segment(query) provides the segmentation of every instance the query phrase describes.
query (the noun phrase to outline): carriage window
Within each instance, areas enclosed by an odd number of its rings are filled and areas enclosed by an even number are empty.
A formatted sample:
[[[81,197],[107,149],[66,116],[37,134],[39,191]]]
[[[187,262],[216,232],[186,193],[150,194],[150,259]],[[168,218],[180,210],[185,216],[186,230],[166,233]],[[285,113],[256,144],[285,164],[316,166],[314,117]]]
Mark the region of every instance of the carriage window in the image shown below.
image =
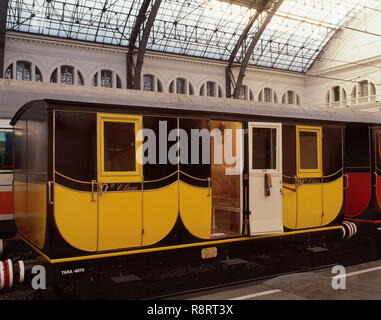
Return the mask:
[[[300,154],[300,169],[318,169],[318,136],[317,132],[303,131],[299,132]]]
[[[252,169],[276,169],[276,128],[252,128]]]
[[[11,170],[13,169],[12,158],[12,132],[0,132],[0,170]]]
[[[135,124],[128,122],[104,122],[104,170],[107,172],[136,171],[136,163],[135,140]]]

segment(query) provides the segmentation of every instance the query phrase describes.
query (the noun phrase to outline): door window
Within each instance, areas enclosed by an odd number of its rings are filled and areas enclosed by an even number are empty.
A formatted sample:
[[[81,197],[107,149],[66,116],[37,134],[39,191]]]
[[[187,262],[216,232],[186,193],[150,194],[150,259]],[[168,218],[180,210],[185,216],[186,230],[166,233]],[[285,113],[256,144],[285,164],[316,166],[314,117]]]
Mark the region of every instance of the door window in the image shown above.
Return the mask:
[[[12,132],[8,132],[2,131],[4,132],[0,132],[0,170],[11,170],[13,169],[12,160]]]
[[[276,128],[264,128],[252,127],[252,169],[277,169],[277,162],[276,155],[277,141],[276,136],[277,138]]]
[[[317,132],[310,132],[300,131],[300,169],[318,169],[318,149],[317,136]]]
[[[115,122],[108,122],[104,122],[104,171],[107,172],[136,171],[136,163],[135,140],[135,123]]]
[[[126,116],[116,119],[112,116],[106,115],[100,115],[100,129],[101,133],[100,140],[100,176],[114,178],[119,177],[125,182],[126,177],[141,176],[141,167],[137,151],[139,150],[140,142],[136,140],[141,126],[141,122],[137,117],[131,116]],[[111,180],[115,183],[114,179]]]
[[[305,127],[298,127],[297,130],[298,156],[298,172],[302,174],[308,174],[308,176],[321,176],[321,128]]]

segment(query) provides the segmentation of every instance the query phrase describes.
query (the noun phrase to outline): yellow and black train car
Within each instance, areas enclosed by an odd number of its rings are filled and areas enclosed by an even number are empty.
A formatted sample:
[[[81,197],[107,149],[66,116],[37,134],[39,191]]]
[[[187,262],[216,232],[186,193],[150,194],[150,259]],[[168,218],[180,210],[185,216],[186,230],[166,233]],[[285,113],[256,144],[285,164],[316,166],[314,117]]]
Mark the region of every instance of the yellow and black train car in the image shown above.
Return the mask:
[[[345,176],[343,170],[344,129],[347,123],[373,122],[377,120],[374,116],[346,110],[332,111],[199,97],[189,97],[126,91],[124,104],[104,104],[47,100],[33,101],[23,106],[11,120],[14,130],[14,181],[15,219],[19,235],[52,266],[58,275],[72,274],[73,269],[83,272],[96,269],[99,264],[123,263],[127,269],[140,270],[155,263],[182,263],[207,259],[222,259],[253,253],[293,241],[301,243],[340,238],[343,219]]]

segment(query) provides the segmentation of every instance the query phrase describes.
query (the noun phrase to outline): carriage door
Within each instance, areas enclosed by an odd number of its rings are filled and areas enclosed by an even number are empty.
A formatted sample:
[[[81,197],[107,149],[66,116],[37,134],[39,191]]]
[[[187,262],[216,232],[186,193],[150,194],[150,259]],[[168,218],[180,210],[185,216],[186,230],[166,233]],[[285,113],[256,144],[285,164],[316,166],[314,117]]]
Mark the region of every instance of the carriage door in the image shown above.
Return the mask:
[[[204,151],[210,152],[209,137],[207,134],[205,142],[201,136],[197,136],[197,132],[209,132],[210,122],[205,119],[179,119],[180,150],[179,175],[179,205],[181,220],[188,231],[194,236],[201,239],[210,239],[211,235],[212,209],[212,199],[211,170],[210,161],[203,161]],[[187,138],[190,143],[182,144]],[[205,149],[204,142],[209,148]]]
[[[136,152],[139,146],[136,137],[142,125],[142,118],[139,116],[107,114],[98,114],[98,250],[107,250],[141,246],[142,240],[142,167],[137,158]]]
[[[317,127],[297,126],[297,176],[296,180],[297,192],[297,215],[296,228],[300,229],[321,226],[323,214],[322,202],[322,148],[321,144],[322,140],[322,131],[321,127]]]
[[[249,174],[250,172],[249,185],[250,195],[249,199],[251,215],[250,216],[250,231],[252,235],[283,232],[282,207],[282,197],[281,192],[282,188],[281,129],[281,124],[271,123],[249,123]]]

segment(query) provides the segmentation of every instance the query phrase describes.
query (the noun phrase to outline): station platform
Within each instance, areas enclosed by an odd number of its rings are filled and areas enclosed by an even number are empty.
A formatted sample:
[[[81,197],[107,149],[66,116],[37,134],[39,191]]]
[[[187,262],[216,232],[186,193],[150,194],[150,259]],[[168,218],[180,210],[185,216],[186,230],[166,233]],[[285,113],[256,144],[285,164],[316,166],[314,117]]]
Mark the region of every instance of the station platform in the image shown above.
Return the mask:
[[[343,273],[333,272],[333,266],[313,271],[288,274],[263,281],[259,281],[253,282],[184,295],[176,296],[176,299],[183,300],[381,300],[381,260],[345,267],[345,277]]]

